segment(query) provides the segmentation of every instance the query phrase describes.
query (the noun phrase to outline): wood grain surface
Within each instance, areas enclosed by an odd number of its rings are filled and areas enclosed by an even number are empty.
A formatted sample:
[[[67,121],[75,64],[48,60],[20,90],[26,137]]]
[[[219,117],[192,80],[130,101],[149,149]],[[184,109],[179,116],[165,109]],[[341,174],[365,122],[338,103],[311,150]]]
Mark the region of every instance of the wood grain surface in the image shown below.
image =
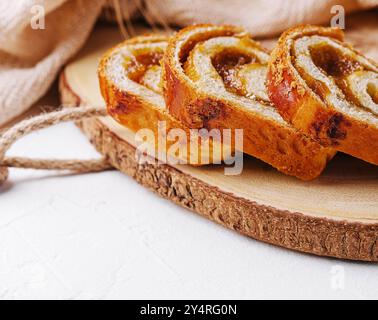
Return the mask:
[[[116,168],[133,177],[142,184],[166,198],[243,234],[262,241],[292,249],[315,254],[340,258],[370,261],[378,261],[378,198],[376,194],[378,190],[378,168],[353,158],[340,154],[332,160],[320,178],[311,182],[305,182],[283,175],[267,165],[250,157],[245,157],[243,173],[237,176],[224,176],[222,166],[211,166],[196,168],[189,166],[173,166],[158,164],[138,164],[135,159],[134,134],[108,117],[82,121],[79,125],[99,151],[108,157]],[[65,68],[62,74],[60,85],[62,101],[67,104],[77,104],[104,105],[98,86],[96,71],[99,58],[106,49],[121,40],[118,31],[112,28],[102,28],[94,34],[83,52]],[[377,34],[377,21],[358,18],[370,24],[368,29],[363,23],[357,24],[350,32],[351,39],[358,39],[357,28],[363,28],[370,57],[374,57],[378,43]],[[364,42],[354,43],[363,50]],[[371,43],[377,43],[375,47]]]

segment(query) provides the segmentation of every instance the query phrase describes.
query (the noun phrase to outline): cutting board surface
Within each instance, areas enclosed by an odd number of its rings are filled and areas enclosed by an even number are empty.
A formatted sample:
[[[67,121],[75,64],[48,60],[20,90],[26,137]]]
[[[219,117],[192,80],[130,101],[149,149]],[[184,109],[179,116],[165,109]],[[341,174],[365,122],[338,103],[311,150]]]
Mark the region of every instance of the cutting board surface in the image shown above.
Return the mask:
[[[205,181],[235,195],[286,210],[321,216],[330,216],[338,218],[356,219],[370,221],[378,220],[378,167],[339,153],[329,164],[322,176],[315,181],[303,182],[292,177],[286,176],[260,161],[248,156],[244,159],[243,174],[235,176],[225,176],[222,166],[210,166],[199,168],[187,166],[180,166],[180,170]],[[117,30],[112,28],[99,30],[90,40],[89,44],[76,60],[67,67],[65,73],[69,84],[87,103],[95,105],[105,105],[100,93],[96,73],[98,61],[105,50],[122,40]],[[119,136],[133,144],[133,134],[110,118],[100,120]]]
[[[331,161],[323,174],[316,181],[303,182],[295,178],[284,175],[268,165],[249,156],[245,156],[242,175],[230,176],[224,175],[224,167],[215,165],[200,167],[193,167],[186,165],[173,166],[175,170],[212,188],[230,196],[234,199],[237,207],[240,199],[260,205],[264,208],[273,208],[288,215],[292,214],[319,220],[308,220],[310,224],[314,221],[322,221],[339,223],[344,228],[349,226],[355,231],[356,225],[368,228],[372,248],[376,248],[375,244],[378,238],[378,167],[340,153]],[[100,94],[96,71],[99,60],[105,50],[122,40],[116,28],[100,28],[90,39],[86,47],[63,71],[64,81],[72,92],[79,97],[81,102],[89,105],[104,106],[104,102]],[[133,147],[133,132],[118,124],[110,116],[96,120],[101,123],[101,127],[112,133],[118,141],[124,141]],[[323,253],[327,255],[340,256],[350,258],[343,248],[342,254]],[[295,246],[268,240],[266,241],[289,247]],[[304,249],[295,247],[296,249],[309,252],[314,252],[312,248]],[[363,260],[378,259],[378,255]],[[374,56],[375,51],[370,51],[369,55]],[[373,250],[369,249],[370,254],[374,255]],[[343,229],[344,233],[349,231]],[[361,259],[353,256],[351,258]]]

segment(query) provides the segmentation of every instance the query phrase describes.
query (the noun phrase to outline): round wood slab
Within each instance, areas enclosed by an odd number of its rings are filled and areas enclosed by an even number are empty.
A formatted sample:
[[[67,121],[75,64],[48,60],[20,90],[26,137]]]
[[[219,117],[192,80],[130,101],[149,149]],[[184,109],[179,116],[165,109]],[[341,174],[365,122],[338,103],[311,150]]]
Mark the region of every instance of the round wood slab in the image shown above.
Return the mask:
[[[130,176],[159,195],[225,226],[255,239],[287,248],[318,255],[357,260],[378,261],[378,168],[358,160],[341,154],[337,155],[320,178],[311,182],[303,182],[291,177],[285,176],[269,166],[251,157],[245,156],[243,174],[236,176],[225,176],[222,166],[209,166],[197,168],[185,165],[172,166],[163,164],[138,164],[135,158],[134,136],[132,132],[118,124],[109,117],[81,121],[79,125],[99,152],[107,156],[114,167]],[[97,30],[82,53],[66,67],[61,76],[60,86],[62,102],[66,104],[105,105],[99,90],[96,71],[99,58],[107,48],[121,40],[116,29],[109,28]]]

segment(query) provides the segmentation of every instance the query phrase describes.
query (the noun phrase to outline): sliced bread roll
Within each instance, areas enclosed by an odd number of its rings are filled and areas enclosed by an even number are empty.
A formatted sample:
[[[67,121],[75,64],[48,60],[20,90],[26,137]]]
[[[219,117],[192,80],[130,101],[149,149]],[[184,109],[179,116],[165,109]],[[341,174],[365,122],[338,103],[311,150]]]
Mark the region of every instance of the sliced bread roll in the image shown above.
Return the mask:
[[[98,70],[101,92],[106,102],[108,113],[118,122],[135,132],[142,132],[147,133],[148,129],[153,135],[156,154],[163,161],[173,161],[185,164],[198,165],[205,165],[211,163],[220,163],[224,158],[231,154],[231,149],[228,144],[222,144],[222,139],[201,136],[198,132],[192,130],[170,115],[167,111],[160,84],[161,80],[161,69],[160,62],[167,45],[167,37],[160,35],[136,37],[126,41],[108,51],[101,60]]]
[[[212,129],[217,128],[244,129],[244,139],[243,152],[258,158],[287,174],[306,180],[311,180],[319,176],[325,167],[327,162],[335,153],[334,149],[325,148],[310,138],[304,135],[284,120],[276,110],[269,99],[265,85],[268,63],[270,58],[269,53],[256,42],[251,37],[246,31],[240,28],[231,26],[199,25],[182,29],[174,36],[170,40],[163,59],[163,79],[165,100],[171,114],[186,125],[191,127]]]
[[[378,165],[378,65],[364,56],[347,43],[343,42],[343,33],[340,29],[311,26],[304,26],[288,30],[281,37],[276,47],[273,51],[269,69],[268,84],[269,96],[284,119],[303,132],[321,143],[369,162]]]

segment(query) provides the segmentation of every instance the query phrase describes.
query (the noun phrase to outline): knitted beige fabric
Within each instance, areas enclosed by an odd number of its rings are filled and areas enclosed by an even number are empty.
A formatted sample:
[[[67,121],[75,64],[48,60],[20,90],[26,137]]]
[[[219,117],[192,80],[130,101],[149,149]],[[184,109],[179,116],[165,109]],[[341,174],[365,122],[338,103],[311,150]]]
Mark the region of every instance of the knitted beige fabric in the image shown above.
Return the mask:
[[[325,23],[330,21],[332,5],[344,5],[346,13],[378,5],[378,0],[188,0],[25,0],[0,0],[0,125],[25,111],[47,91],[62,66],[82,47],[105,3],[112,6],[117,3],[122,15],[126,18],[136,14],[144,15],[151,24],[164,22],[175,25],[183,26],[195,23],[225,23],[242,25],[256,36],[267,36],[279,33],[287,28],[300,23]],[[45,12],[45,30],[34,30],[31,23],[41,6]]]
[[[331,11],[332,7],[336,5],[342,5],[346,13],[358,10],[370,8],[378,5],[378,0],[231,0],[167,0],[163,1],[155,0],[151,0],[146,3],[156,15],[163,15],[168,22],[178,25],[184,25],[207,22],[217,24],[233,24],[240,25],[247,29],[255,36],[270,36],[275,35],[290,27],[305,23],[316,24],[329,23],[333,15]]]
[[[34,0],[24,0],[10,1],[0,0],[0,125],[23,112],[28,108],[47,91],[63,64],[79,50],[86,40],[101,9],[103,1],[83,0],[50,0],[46,1]],[[45,22],[45,29],[32,29],[33,18],[40,8],[44,9],[46,15]]]

